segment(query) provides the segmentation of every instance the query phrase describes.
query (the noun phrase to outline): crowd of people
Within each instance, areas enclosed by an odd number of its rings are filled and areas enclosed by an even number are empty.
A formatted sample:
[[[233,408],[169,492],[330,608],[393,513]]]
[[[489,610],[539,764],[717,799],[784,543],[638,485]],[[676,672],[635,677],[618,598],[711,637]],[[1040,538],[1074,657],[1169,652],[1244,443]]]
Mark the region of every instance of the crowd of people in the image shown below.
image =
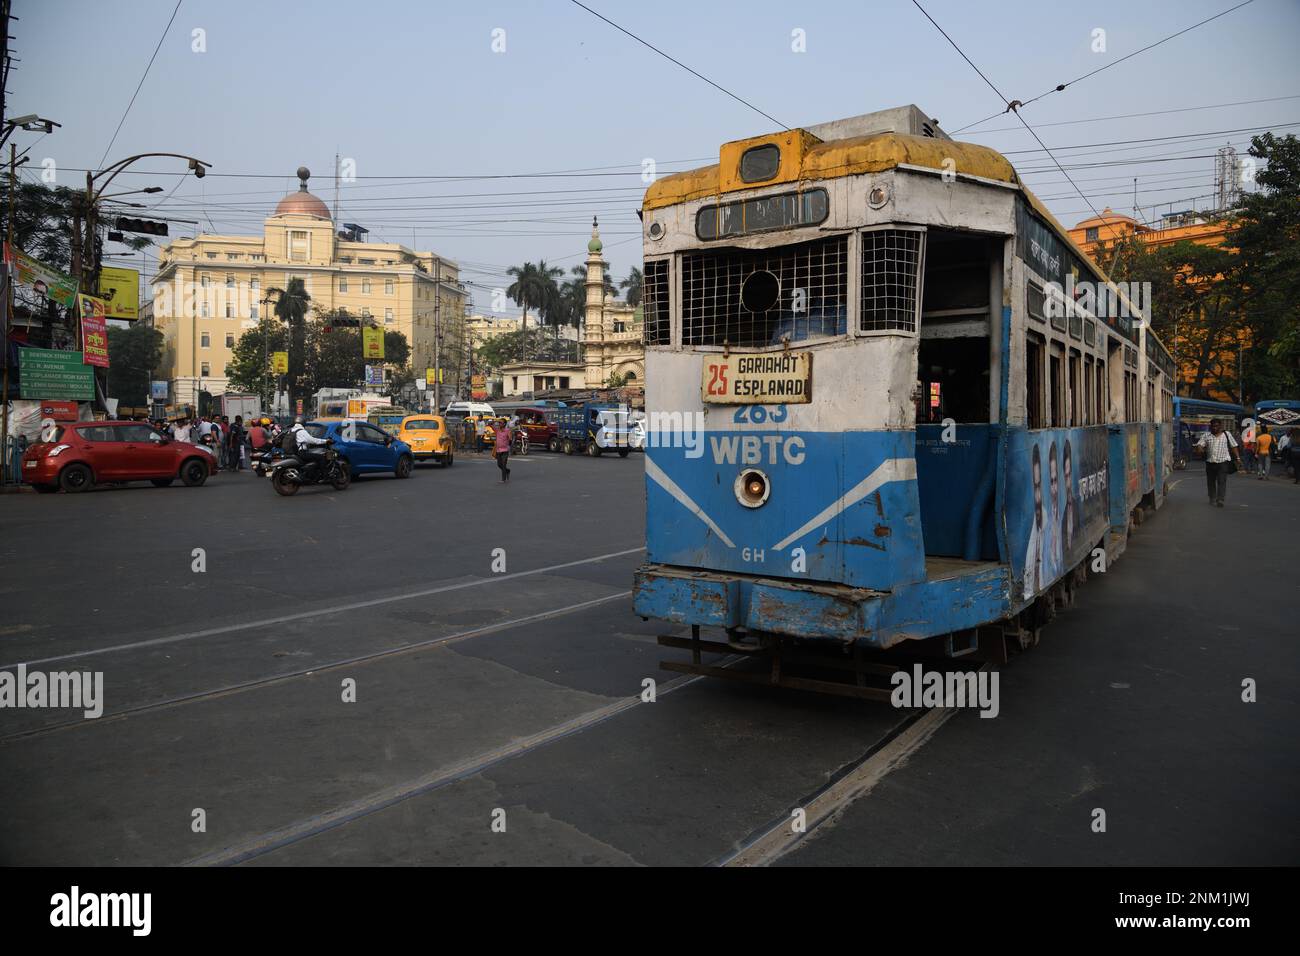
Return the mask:
[[[1260,480],[1268,480],[1270,475],[1272,455],[1275,451],[1283,466],[1290,466],[1293,471],[1296,483],[1300,483],[1300,468],[1296,468],[1300,461],[1300,428],[1292,428],[1279,437],[1272,434],[1267,425],[1261,425],[1256,433],[1242,443],[1243,465],[1246,472],[1254,475]]]
[[[183,418],[171,422],[159,421],[151,423],[159,432],[177,441],[190,442],[207,447],[213,454],[221,470],[239,471],[248,466],[251,453],[268,449],[278,438],[283,429],[268,417],[255,418],[245,422],[242,416],[236,415],[233,421],[227,416],[207,415],[191,419]]]
[[[1240,442],[1226,429],[1221,419],[1211,419],[1210,430],[1200,435],[1195,447],[1204,450],[1208,499],[1211,506],[1224,507],[1228,475],[1237,471],[1268,481],[1275,438],[1266,426],[1262,426],[1246,440]],[[1278,455],[1282,462],[1291,468],[1295,483],[1300,484],[1300,429],[1292,428],[1276,445]]]

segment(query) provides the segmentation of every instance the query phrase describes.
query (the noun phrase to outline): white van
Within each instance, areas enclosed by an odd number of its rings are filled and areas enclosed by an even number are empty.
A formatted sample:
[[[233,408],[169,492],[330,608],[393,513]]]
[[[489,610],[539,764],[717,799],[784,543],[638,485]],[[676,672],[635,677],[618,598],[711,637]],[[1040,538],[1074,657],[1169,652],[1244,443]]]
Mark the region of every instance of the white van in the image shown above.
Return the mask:
[[[449,403],[443,413],[445,417],[463,418],[471,416],[495,416],[495,411],[491,405],[483,402],[465,401],[454,401]]]

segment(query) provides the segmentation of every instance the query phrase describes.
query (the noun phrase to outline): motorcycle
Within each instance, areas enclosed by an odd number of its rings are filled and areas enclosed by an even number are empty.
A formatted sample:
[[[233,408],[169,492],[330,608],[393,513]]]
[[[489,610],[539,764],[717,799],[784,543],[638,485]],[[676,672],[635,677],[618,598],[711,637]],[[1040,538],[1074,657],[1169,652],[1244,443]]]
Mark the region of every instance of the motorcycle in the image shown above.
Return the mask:
[[[341,460],[331,442],[320,457],[309,457],[298,454],[288,455],[263,463],[263,467],[269,476],[274,490],[282,496],[292,496],[305,484],[329,484],[339,491],[345,490],[350,482],[350,473],[347,463]]]
[[[250,456],[250,464],[253,471],[258,477],[267,477],[272,463],[284,457],[284,453],[277,447],[269,445],[261,449],[253,451]]]

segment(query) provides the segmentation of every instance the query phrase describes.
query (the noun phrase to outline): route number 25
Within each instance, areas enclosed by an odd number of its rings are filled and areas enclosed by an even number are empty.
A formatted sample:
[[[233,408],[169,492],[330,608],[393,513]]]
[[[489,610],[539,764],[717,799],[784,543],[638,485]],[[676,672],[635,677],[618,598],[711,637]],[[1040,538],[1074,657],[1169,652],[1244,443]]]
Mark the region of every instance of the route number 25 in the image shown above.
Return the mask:
[[[725,396],[727,392],[727,366],[723,364],[710,364],[707,368],[710,377],[705,391],[709,395]]]

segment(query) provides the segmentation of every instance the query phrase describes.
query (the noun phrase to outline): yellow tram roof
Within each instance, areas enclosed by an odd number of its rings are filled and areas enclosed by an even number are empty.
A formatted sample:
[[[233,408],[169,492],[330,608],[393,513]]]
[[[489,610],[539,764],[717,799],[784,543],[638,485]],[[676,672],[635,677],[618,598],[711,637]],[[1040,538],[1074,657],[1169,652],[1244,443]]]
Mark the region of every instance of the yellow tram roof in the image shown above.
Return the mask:
[[[710,197],[721,197],[730,192],[760,186],[879,172],[907,165],[945,171],[945,160],[953,159],[957,173],[1018,186],[1035,213],[1055,229],[1060,240],[1103,279],[1109,280],[1107,273],[1070,238],[1068,231],[1023,183],[1009,160],[995,149],[981,145],[917,135],[887,132],[824,142],[806,130],[798,129],[723,144],[720,163],[658,178],[646,191],[642,208],[650,210]],[[781,145],[783,157],[779,175],[760,184],[744,184],[735,174],[723,174],[723,165],[734,171],[743,150],[766,143]]]

